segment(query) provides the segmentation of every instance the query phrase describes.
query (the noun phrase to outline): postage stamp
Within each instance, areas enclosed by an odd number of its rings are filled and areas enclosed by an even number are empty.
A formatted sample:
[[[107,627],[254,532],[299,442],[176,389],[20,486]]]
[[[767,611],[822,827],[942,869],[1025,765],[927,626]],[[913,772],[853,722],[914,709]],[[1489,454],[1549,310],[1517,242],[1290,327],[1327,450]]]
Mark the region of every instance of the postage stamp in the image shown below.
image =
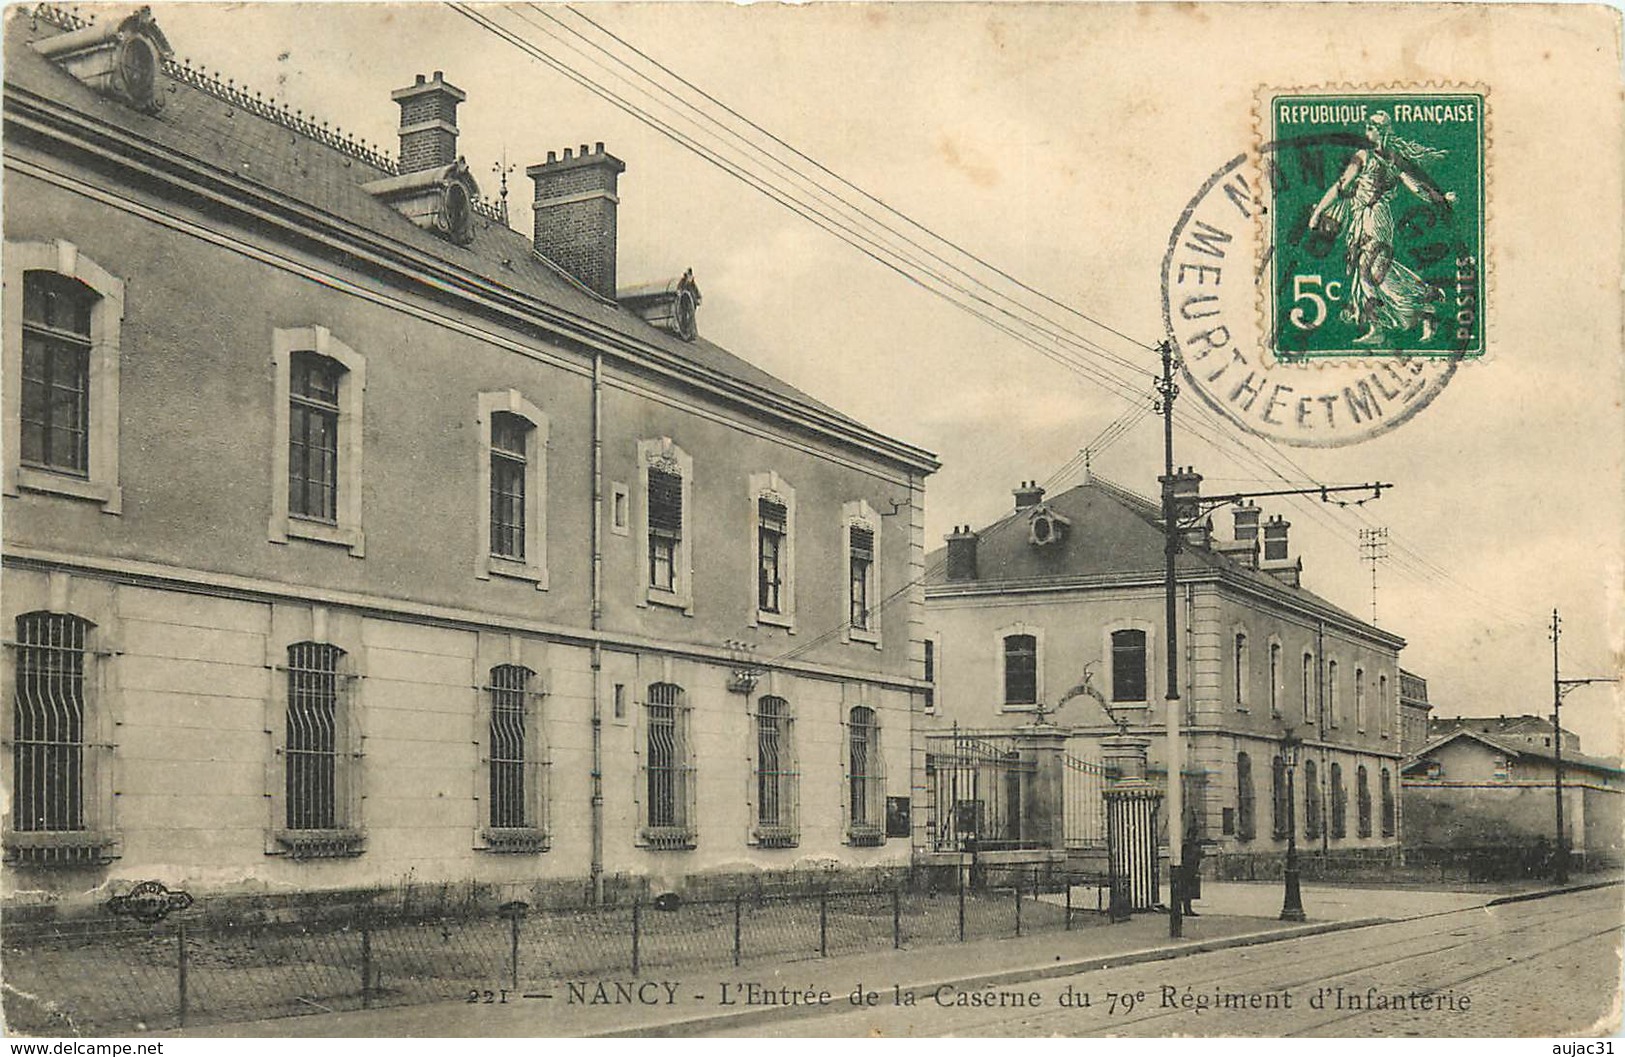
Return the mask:
[[[1269,282],[1260,285],[1270,350],[1280,360],[1343,357],[1397,357],[1470,358],[1484,354],[1482,262],[1484,258],[1485,152],[1484,94],[1476,91],[1342,91],[1268,95],[1268,134],[1275,148],[1265,169],[1264,187],[1270,236]]]
[[[1416,90],[1380,87],[1262,91],[1255,116],[1258,141],[1223,164],[1201,184],[1173,226],[1162,268],[1164,323],[1176,346],[1188,385],[1207,405],[1253,434],[1295,446],[1328,447],[1355,443],[1392,431],[1433,401],[1463,363],[1486,355],[1487,94],[1481,87]]]

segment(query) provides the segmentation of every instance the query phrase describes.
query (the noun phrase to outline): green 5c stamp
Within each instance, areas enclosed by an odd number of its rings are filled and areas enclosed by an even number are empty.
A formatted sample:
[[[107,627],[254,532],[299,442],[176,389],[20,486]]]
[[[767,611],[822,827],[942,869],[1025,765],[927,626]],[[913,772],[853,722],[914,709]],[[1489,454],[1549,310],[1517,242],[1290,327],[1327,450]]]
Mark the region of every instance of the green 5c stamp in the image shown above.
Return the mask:
[[[1266,159],[1263,184],[1268,203],[1263,325],[1267,347],[1277,361],[1287,363],[1334,358],[1475,358],[1484,353],[1484,317],[1485,109],[1481,93],[1426,91],[1341,91],[1270,95],[1267,134],[1274,148]]]

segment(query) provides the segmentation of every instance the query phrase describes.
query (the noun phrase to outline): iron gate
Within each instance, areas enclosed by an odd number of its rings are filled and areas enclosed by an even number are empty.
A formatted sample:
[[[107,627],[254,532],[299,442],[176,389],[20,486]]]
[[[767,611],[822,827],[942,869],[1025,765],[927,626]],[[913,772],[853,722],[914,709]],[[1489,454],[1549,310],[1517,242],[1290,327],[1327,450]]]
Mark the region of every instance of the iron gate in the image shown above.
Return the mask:
[[[1021,752],[1013,735],[965,735],[957,730],[950,734],[928,735],[926,762],[927,782],[928,838],[933,851],[1001,850],[1044,846],[1042,841],[1026,835],[1024,820],[1025,795],[1037,768],[1032,757]]]

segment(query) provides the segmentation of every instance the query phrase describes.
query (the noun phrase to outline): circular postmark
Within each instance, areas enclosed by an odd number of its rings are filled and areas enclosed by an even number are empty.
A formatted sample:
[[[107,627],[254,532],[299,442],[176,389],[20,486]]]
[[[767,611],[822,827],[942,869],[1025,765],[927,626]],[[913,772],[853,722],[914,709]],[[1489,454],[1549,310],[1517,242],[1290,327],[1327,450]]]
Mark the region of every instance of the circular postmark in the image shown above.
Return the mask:
[[[1362,110],[1328,108],[1325,112],[1358,119],[1364,130],[1313,131],[1270,139],[1255,152],[1238,153],[1210,176],[1189,201],[1171,232],[1162,268],[1163,319],[1189,384],[1207,404],[1253,434],[1295,446],[1341,446],[1378,436],[1403,424],[1438,396],[1463,360],[1482,355],[1484,332],[1479,264],[1482,258],[1482,166],[1465,199],[1428,174],[1429,155],[1413,141],[1390,134],[1390,111],[1368,105]]]

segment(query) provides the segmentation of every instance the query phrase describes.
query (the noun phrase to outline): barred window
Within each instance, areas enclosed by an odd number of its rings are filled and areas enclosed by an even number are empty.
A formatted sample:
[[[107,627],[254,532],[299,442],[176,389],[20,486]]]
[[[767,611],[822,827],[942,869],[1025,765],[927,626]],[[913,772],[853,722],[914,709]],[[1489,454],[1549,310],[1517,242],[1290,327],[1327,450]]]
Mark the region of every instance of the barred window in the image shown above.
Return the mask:
[[[688,711],[682,689],[673,684],[657,683],[649,687],[645,710],[645,839],[654,847],[680,848],[693,846],[693,824],[694,771],[688,737]]]
[[[1385,837],[1395,836],[1396,828],[1395,803],[1393,793],[1391,771],[1386,767],[1381,770],[1379,778],[1381,805],[1381,835]]]
[[[26,464],[77,476],[89,475],[91,316],[98,294],[74,278],[49,271],[32,270],[24,272],[22,380],[20,399],[21,435],[21,462]]]
[[[872,529],[865,526],[851,525],[849,530],[850,567],[849,571],[850,597],[849,623],[852,628],[862,630],[872,630],[871,598],[875,535]]]
[[[82,618],[65,614],[38,612],[17,617],[16,681],[13,718],[13,829],[20,832],[58,832],[86,830],[87,637],[92,625]]]
[[[1272,832],[1275,839],[1285,839],[1290,833],[1292,824],[1286,765],[1284,759],[1277,755],[1272,759]]]
[[[331,645],[305,641],[288,647],[288,688],[285,741],[285,822],[288,830],[331,830],[347,824],[347,804],[341,803],[340,769],[344,750],[341,707],[343,677],[339,667],[345,651]]]
[[[1331,804],[1330,836],[1335,839],[1343,839],[1346,835],[1346,790],[1343,784],[1342,769],[1339,763],[1330,764],[1329,775],[1330,796]]]
[[[1306,838],[1318,840],[1321,830],[1321,794],[1318,779],[1318,769],[1314,760],[1305,760],[1304,765],[1304,793],[1305,811],[1304,830]]]
[[[508,412],[494,412],[491,417],[490,472],[490,546],[492,555],[517,561],[526,560],[526,512],[527,450],[533,427],[526,419]]]
[[[1037,638],[1029,634],[1017,634],[1004,637],[1004,683],[1005,703],[1029,705],[1037,702]]]
[[[338,521],[339,395],[343,367],[336,361],[310,351],[295,351],[290,360],[289,419],[289,515],[333,523]]]
[[[764,612],[777,614],[783,612],[783,602],[785,542],[787,533],[787,509],[783,504],[761,497],[758,501],[758,609]]]
[[[932,638],[923,639],[923,681],[931,685],[927,687],[924,693],[924,708],[928,711],[934,710],[935,706],[936,658],[935,642]]]
[[[1237,754],[1237,789],[1236,834],[1240,840],[1253,840],[1256,831],[1255,818],[1255,796],[1250,757],[1248,753],[1242,752]]]
[[[854,843],[881,843],[884,839],[885,787],[878,718],[874,710],[865,706],[855,706],[848,712],[848,809],[849,839]]]
[[[761,845],[786,847],[795,845],[798,834],[797,811],[797,769],[794,756],[793,721],[787,700],[778,697],[764,696],[758,700],[755,717],[757,741],[755,776],[756,802],[756,839]]]
[[[1357,832],[1359,837],[1365,838],[1372,836],[1372,804],[1366,765],[1359,765],[1356,772]]]
[[[1137,702],[1147,700],[1147,636],[1144,630],[1126,629],[1112,632],[1111,637],[1112,683],[1112,701],[1117,702]]]
[[[545,744],[542,737],[543,724],[538,705],[539,696],[533,689],[534,672],[521,665],[501,665],[491,668],[487,691],[489,704],[488,739],[489,798],[488,825],[494,830],[539,830],[546,827]]]
[[[682,476],[650,466],[647,472],[648,507],[647,520],[649,547],[649,585],[659,590],[675,591],[677,587],[678,554],[683,530]]]

